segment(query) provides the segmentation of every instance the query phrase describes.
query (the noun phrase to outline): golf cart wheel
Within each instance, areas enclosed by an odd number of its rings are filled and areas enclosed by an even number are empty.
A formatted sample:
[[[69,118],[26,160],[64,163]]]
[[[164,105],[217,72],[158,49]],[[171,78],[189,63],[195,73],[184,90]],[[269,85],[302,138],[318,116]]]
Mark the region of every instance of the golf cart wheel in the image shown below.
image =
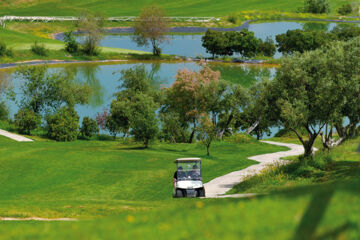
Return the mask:
[[[181,189],[177,189],[176,192],[176,196],[177,198],[181,198],[184,197],[183,191]]]
[[[197,193],[198,197],[205,197],[205,189],[204,188],[200,188],[199,190],[198,188],[198,195]]]

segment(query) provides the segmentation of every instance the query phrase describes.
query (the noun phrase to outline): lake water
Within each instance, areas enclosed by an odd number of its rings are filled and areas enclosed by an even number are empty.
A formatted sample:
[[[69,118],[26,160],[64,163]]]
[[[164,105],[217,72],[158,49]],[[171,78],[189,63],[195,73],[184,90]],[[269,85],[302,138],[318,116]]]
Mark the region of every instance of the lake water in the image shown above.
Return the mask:
[[[337,23],[308,22],[290,22],[284,21],[282,22],[254,23],[249,25],[249,30],[254,32],[255,36],[264,40],[266,37],[270,37],[275,40],[276,35],[285,33],[289,30],[299,29],[331,31]],[[211,57],[202,46],[201,40],[202,36],[200,33],[196,35],[169,35],[169,40],[166,44],[162,44],[162,49],[164,54],[173,54],[188,57]],[[120,48],[152,52],[151,46],[145,47],[138,47],[137,44],[132,41],[130,35],[106,35],[100,44],[102,46]],[[275,58],[281,57],[281,54],[277,52]]]
[[[126,69],[133,67],[136,65],[143,64],[152,77],[151,84],[157,88],[168,87],[174,82],[177,71],[184,68],[198,70],[199,66],[193,62],[164,63],[154,62],[141,63],[135,62],[125,62],[127,63],[107,64],[97,64],[93,63],[79,64],[67,64],[52,66],[48,70],[54,72],[58,71],[67,73],[71,73],[75,76],[74,81],[81,82],[85,82],[91,86],[93,93],[90,103],[86,105],[77,105],[76,109],[81,119],[86,116],[95,118],[97,112],[102,112],[105,108],[109,108],[111,101],[115,98],[113,96],[121,82],[119,80],[120,76],[120,71]],[[215,70],[219,70],[223,79],[233,83],[239,84],[245,87],[249,87],[262,78],[272,78],[275,74],[276,69],[272,67],[249,66],[236,64],[221,64],[216,63],[209,65]],[[20,87],[23,80],[15,77],[13,70],[1,70],[0,73],[8,75],[9,83],[13,86],[16,93],[20,93]],[[11,117],[19,110],[14,102],[7,101],[10,109]]]

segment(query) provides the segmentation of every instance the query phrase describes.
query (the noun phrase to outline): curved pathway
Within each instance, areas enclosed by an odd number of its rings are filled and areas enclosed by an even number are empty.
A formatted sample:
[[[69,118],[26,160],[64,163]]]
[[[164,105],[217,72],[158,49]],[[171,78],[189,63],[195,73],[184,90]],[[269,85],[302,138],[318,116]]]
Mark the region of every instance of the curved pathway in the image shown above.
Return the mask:
[[[209,182],[204,184],[206,193],[206,198],[213,198],[236,197],[247,197],[254,196],[254,194],[244,194],[224,195],[236,185],[243,181],[245,177],[251,176],[255,175],[259,173],[268,166],[276,163],[283,164],[289,163],[288,161],[280,160],[280,158],[290,156],[295,156],[300,155],[304,153],[304,149],[302,145],[269,141],[262,141],[262,142],[275,145],[288,147],[291,150],[253,156],[248,158],[248,159],[256,161],[260,163],[248,167],[242,170],[236,171],[214,179]]]

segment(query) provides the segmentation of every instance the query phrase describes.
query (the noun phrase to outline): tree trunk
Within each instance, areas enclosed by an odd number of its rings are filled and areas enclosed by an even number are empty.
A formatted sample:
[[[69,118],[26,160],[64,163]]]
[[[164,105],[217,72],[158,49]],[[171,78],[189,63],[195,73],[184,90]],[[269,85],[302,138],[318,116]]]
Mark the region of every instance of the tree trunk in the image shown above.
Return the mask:
[[[193,125],[194,124],[193,130],[190,136],[188,143],[192,143],[193,141],[193,140],[195,133],[196,128],[196,124],[194,121]]]
[[[207,145],[206,143],[207,152],[207,156],[210,156],[210,150],[209,152],[211,142],[210,141]]]

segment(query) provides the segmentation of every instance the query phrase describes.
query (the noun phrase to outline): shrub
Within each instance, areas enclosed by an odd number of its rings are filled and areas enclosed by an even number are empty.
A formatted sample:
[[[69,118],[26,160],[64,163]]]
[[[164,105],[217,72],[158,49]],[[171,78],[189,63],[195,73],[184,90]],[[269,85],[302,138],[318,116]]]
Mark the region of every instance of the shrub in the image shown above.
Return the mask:
[[[88,117],[84,117],[82,123],[82,127],[80,129],[80,133],[85,137],[91,137],[95,134],[99,132],[99,127],[98,129],[97,122],[95,120]]]
[[[340,24],[336,26],[335,26],[333,30],[329,33],[333,34],[334,38],[334,39],[342,41],[347,41],[353,38],[360,36],[360,27],[356,26],[358,25],[350,24]]]
[[[52,139],[56,140],[57,141],[73,141],[77,138],[79,125],[79,117],[76,112],[73,108],[65,107],[61,107],[55,114],[46,116],[46,120],[48,125],[48,136]]]
[[[42,43],[43,44],[38,44],[36,40],[34,44],[34,45],[31,46],[31,51],[35,54],[41,56],[45,56],[49,55],[47,54],[48,50],[46,49],[44,44]]]
[[[68,31],[70,32],[65,32],[64,35],[65,47],[65,51],[69,52],[70,53],[77,53],[79,49],[79,45],[74,36],[72,31]]]
[[[346,3],[348,4],[344,4],[338,9],[338,13],[342,15],[348,15],[352,13],[353,11],[352,7],[350,3]]]
[[[8,120],[9,112],[7,107],[5,103],[6,102],[0,102],[0,120]]]
[[[228,22],[235,24],[238,22],[238,16],[234,14],[232,14],[228,16],[227,19]]]
[[[3,56],[13,57],[14,54],[13,53],[12,49],[8,48],[7,47],[5,43],[1,42],[0,43],[0,57]]]
[[[31,131],[35,129],[40,125],[41,121],[41,116],[38,114],[29,109],[20,109],[14,116],[15,121],[14,122],[15,126],[19,132],[20,133],[30,135]]]
[[[330,9],[328,0],[305,0],[304,5],[304,12],[313,13],[317,14],[326,13],[330,12]]]

